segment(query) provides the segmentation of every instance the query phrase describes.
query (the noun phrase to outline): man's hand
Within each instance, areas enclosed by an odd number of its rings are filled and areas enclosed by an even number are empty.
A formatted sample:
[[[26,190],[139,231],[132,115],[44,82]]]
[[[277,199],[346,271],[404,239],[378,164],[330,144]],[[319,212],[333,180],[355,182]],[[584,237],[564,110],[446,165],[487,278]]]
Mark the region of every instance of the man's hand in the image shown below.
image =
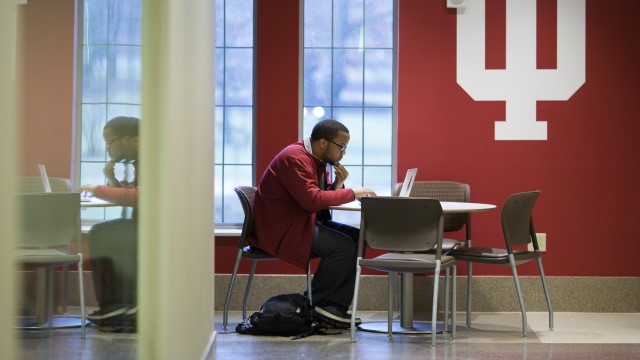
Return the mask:
[[[343,182],[347,179],[349,174],[347,170],[344,166],[337,162],[333,165],[335,176],[335,181],[333,182]]]
[[[366,188],[355,188],[357,189],[352,189],[357,200],[359,200],[363,197],[376,196],[375,192],[373,190]]]
[[[114,159],[113,159],[106,163],[106,164],[103,170],[104,175],[107,179],[109,185],[113,187],[121,187],[120,183],[115,176],[115,172],[114,170],[116,162]]]
[[[82,193],[83,192],[88,192],[92,194],[95,192],[96,186],[97,185],[87,184],[79,187],[77,191],[78,192]]]

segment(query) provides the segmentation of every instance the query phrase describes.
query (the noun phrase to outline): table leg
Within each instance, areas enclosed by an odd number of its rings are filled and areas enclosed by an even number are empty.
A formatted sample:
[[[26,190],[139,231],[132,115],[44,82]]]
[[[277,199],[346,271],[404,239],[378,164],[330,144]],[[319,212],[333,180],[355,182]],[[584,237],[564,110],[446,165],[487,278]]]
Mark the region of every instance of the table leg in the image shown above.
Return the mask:
[[[400,320],[394,320],[392,324],[392,334],[424,334],[431,333],[432,325],[430,321],[418,321],[414,320],[413,301],[413,273],[401,273],[401,307]],[[368,322],[364,323],[358,327],[360,330],[381,333],[388,333],[388,325],[386,321],[380,322]],[[444,327],[440,324],[436,324],[438,333],[443,333]]]

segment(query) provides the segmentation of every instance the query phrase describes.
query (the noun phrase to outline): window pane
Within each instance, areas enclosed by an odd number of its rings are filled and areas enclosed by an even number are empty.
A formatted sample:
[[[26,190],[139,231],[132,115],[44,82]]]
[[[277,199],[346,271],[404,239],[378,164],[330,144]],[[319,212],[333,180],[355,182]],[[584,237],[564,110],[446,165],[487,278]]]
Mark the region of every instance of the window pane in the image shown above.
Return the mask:
[[[220,165],[216,165],[214,168],[214,223],[223,223],[223,177],[224,166]]]
[[[324,0],[304,0],[304,47],[331,47],[331,35],[332,13],[332,1]]]
[[[365,89],[364,100],[365,106],[384,106],[391,107],[393,102],[393,52],[391,49],[387,50],[365,50],[365,59],[364,88]]]
[[[332,54],[330,49],[307,49],[304,53],[304,105],[329,106],[331,102],[332,85],[331,81],[332,77]]]
[[[363,96],[363,55],[361,51],[357,50],[344,50],[334,49],[333,86],[333,92],[334,96],[333,101],[334,106],[362,106]]]
[[[121,103],[140,104],[140,90],[141,68],[140,47],[122,46],[113,46],[109,48],[108,78],[108,101]]]
[[[215,47],[224,47],[224,37],[225,19],[224,12],[225,0],[216,0],[215,19],[216,22],[215,25],[216,26],[215,31],[216,40]]]
[[[224,162],[234,164],[252,164],[252,137],[247,135],[252,134],[252,109],[248,107],[239,108],[235,107],[227,107],[225,113],[224,138]]]
[[[82,100],[84,103],[91,102],[106,102],[107,78],[107,46],[84,46],[83,53]]]
[[[103,135],[102,137],[103,128],[106,122],[106,105],[89,105],[85,104],[82,107],[83,120],[81,146],[82,146],[81,157],[82,161],[103,161],[105,158],[105,145]],[[82,176],[89,175],[82,172]],[[101,181],[104,181],[104,177]]]
[[[363,18],[364,14],[363,5],[363,0],[334,0],[333,36],[334,44],[333,46],[337,48],[363,48]]]
[[[224,108],[220,106],[216,106],[215,111],[215,134],[214,155],[215,159],[214,160],[215,164],[223,164],[223,160],[224,130]]]
[[[220,106],[225,105],[224,101],[224,97],[225,67],[225,63],[224,59],[225,49],[223,48],[217,49],[216,50],[216,77],[215,100],[215,105]]]
[[[365,47],[370,48],[387,48],[391,49],[393,46],[393,0],[365,0],[365,33],[364,37],[365,41]]]
[[[392,112],[390,108],[366,108],[365,113],[364,140],[364,147],[366,150],[364,153],[364,165],[383,165],[392,166],[392,155],[390,150],[392,147],[392,135],[393,131],[392,118]]]
[[[109,44],[141,45],[141,5],[139,1],[123,0],[110,0],[109,23]]]
[[[127,116],[141,118],[141,105],[113,104],[109,104],[107,107],[107,119],[111,119],[118,116]]]
[[[226,48],[225,86],[224,105],[251,105],[253,94],[253,65],[252,63],[253,49],[232,49]]]
[[[107,0],[85,0],[84,8],[83,44],[107,44],[107,20],[108,22]]]
[[[227,47],[253,47],[253,0],[235,0],[233,1],[227,1],[225,12],[225,38]]]
[[[347,165],[358,165],[362,164],[363,156],[363,113],[361,108],[334,108],[335,120],[339,121],[345,125],[349,129],[350,141],[345,155],[341,163]]]
[[[363,168],[364,173],[363,176],[363,185],[374,190],[377,195],[384,196],[391,196],[391,182],[392,180],[391,167],[385,166],[373,166],[371,167],[367,166]]]
[[[234,190],[235,187],[240,186],[250,186],[252,183],[252,165],[240,166],[225,166],[224,177],[224,223],[242,223],[244,218],[244,214],[240,203]]]

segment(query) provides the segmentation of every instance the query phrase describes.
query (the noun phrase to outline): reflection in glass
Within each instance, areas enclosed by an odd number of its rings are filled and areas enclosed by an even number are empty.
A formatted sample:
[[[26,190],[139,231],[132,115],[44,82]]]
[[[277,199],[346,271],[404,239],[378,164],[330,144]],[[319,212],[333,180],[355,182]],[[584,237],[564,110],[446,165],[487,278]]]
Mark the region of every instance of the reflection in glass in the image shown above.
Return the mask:
[[[141,20],[142,8],[140,0],[84,0],[82,91],[82,112],[80,116],[82,122],[80,183],[104,183],[103,167],[108,159],[101,132],[107,120],[117,116],[131,116],[140,117],[141,43]],[[253,163],[252,139],[253,135],[253,0],[216,0],[216,56],[215,123],[215,161],[216,180],[215,193],[215,222],[225,221],[224,211],[232,211],[230,219],[237,220],[237,215],[242,210],[233,192],[233,198],[229,198],[226,193],[228,186],[253,185],[252,167]],[[93,209],[82,214],[83,218],[111,218],[113,210]],[[225,176],[227,163],[236,167],[241,166],[243,171],[231,171],[232,176]]]
[[[111,46],[109,50],[108,75],[108,102],[117,103],[140,104],[141,66],[141,48],[138,46]]]

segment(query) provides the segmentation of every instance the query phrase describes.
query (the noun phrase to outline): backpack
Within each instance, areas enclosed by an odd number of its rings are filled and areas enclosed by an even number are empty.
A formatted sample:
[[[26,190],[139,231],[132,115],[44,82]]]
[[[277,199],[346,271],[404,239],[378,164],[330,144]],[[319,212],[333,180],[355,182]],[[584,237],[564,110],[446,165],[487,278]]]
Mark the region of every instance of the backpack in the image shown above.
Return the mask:
[[[314,320],[313,312],[313,308],[310,303],[309,299],[300,294],[284,294],[271,297],[261,306],[259,311],[252,314],[243,322],[237,325],[236,332],[240,334],[259,335],[294,336],[293,340],[303,338],[316,333],[323,333],[321,324]]]

